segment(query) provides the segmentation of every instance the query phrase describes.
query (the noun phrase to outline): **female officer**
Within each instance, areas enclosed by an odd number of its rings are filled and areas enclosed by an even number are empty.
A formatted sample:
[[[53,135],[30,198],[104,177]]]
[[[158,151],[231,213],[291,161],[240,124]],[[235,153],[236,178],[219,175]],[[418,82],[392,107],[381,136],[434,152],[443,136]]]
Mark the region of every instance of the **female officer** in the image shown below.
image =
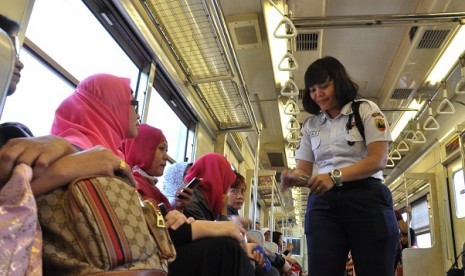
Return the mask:
[[[302,127],[302,136],[300,146],[296,152],[297,168],[293,170],[285,170],[282,174],[283,189],[294,186],[306,186],[310,188],[311,194],[308,199],[305,226],[308,247],[309,275],[343,275],[347,254],[351,251],[358,276],[379,275],[391,276],[399,237],[397,224],[393,209],[391,192],[382,182],[382,170],[386,167],[389,144],[392,138],[386,120],[376,104],[367,100],[362,100],[358,110],[364,127],[364,131],[358,131],[356,115],[351,108],[357,94],[358,86],[351,80],[342,64],[334,57],[324,57],[311,64],[305,73],[305,92],[303,98],[304,109],[314,115],[307,120]],[[317,172],[313,174],[314,164],[318,167]]]

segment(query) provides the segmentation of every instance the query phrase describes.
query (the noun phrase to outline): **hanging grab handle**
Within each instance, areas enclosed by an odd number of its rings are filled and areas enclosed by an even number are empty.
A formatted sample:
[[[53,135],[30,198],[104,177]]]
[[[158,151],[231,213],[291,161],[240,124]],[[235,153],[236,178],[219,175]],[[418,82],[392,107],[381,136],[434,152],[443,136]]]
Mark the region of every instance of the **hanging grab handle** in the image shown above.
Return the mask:
[[[392,160],[400,160],[402,157],[400,153],[397,149],[393,149],[395,150],[391,151],[390,156]]]
[[[284,38],[288,39],[289,38],[293,38],[297,36],[297,31],[294,25],[290,19],[288,18],[290,17],[285,16],[279,23],[276,28],[273,34],[275,38]],[[278,30],[282,27],[284,27],[285,33],[286,34],[280,34]]]
[[[278,66],[278,69],[282,71],[294,71],[298,70],[299,67],[297,62],[296,60],[290,51],[288,51],[283,57],[280,62]],[[285,65],[285,63],[287,60],[287,65]]]
[[[461,78],[457,83],[455,89],[455,93],[458,94],[465,94],[465,57],[461,57],[460,59],[461,67]]]
[[[428,117],[425,121],[423,125],[423,129],[426,130],[436,130],[440,128],[438,121],[434,118],[432,114],[432,110],[431,105],[428,109],[429,116]]]
[[[405,152],[409,151],[409,147],[407,143],[402,139],[397,146],[397,150],[400,152]]]
[[[448,98],[447,91],[447,90],[444,86],[443,91],[443,100],[442,100],[437,108],[437,114],[454,114],[455,112],[455,108]]]
[[[284,114],[289,115],[298,115],[300,112],[300,110],[297,103],[296,102],[293,97],[290,97],[286,103],[284,107]]]
[[[280,94],[283,96],[291,97],[295,97],[299,95],[299,90],[297,85],[293,79],[291,77],[284,85],[281,89]]]
[[[421,133],[420,126],[420,125],[421,124],[417,123],[417,131],[415,131],[413,137],[411,141],[413,143],[426,143],[426,138],[422,132]]]

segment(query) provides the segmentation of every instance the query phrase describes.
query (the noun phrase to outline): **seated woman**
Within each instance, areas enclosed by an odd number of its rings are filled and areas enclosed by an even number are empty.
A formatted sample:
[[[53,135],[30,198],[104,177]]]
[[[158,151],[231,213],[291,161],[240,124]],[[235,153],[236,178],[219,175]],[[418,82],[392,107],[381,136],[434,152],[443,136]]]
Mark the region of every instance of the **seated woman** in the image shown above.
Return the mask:
[[[98,74],[81,81],[74,93],[62,102],[57,110],[52,130],[52,134],[58,135],[66,139],[80,149],[85,150],[101,145],[100,147],[112,152],[113,157],[118,160],[119,168],[132,177],[132,173],[122,160],[123,155],[118,149],[124,139],[137,137],[138,131],[138,121],[139,117],[134,108],[137,102],[132,99],[129,79],[121,78],[107,74]],[[44,231],[44,274],[60,271],[60,274],[86,274],[102,270],[94,266],[95,260],[90,263],[86,256],[76,248],[76,240],[62,234],[62,228],[57,221],[66,218],[63,208],[60,204],[60,197],[64,196],[66,190],[59,188],[50,193],[38,198],[38,205],[40,209],[40,221]],[[166,226],[172,229],[185,225],[180,235],[183,240],[199,239],[203,237],[204,232],[192,229],[186,222],[186,217],[176,211],[170,211],[166,217]],[[234,237],[237,241],[225,237],[229,242],[228,246],[236,255],[235,261],[245,260],[248,265],[248,259],[237,242],[242,240],[241,229],[234,225],[223,224],[219,228],[222,233],[216,232],[217,236],[223,236]],[[144,269],[153,271],[156,261],[144,261],[140,262],[125,263],[112,270]],[[96,159],[79,165],[83,167],[102,166],[100,160]],[[247,271],[253,268],[243,265],[237,275],[247,275]],[[105,166],[109,176],[114,173],[115,167],[111,166]],[[87,170],[77,172],[81,176],[88,176]],[[148,258],[155,259],[159,258],[155,253]],[[66,165],[73,167],[73,162]],[[235,263],[230,267],[236,267]],[[218,228],[210,231],[215,232]]]
[[[190,224],[186,223],[176,230],[170,229],[170,234],[177,250],[177,256],[175,261],[169,265],[169,275],[243,275],[251,266],[247,264],[247,260],[238,243],[230,238],[235,238],[234,234],[246,232],[245,230],[230,222],[226,222],[196,221]],[[121,148],[128,162],[133,168],[137,182],[137,189],[146,197],[150,197],[159,202],[169,204],[166,197],[152,184],[157,182],[155,176],[162,176],[168,159],[168,144],[161,130],[146,124],[139,124],[138,129],[138,136],[134,139],[124,141]],[[193,190],[183,188],[190,191],[181,193],[185,199],[180,201],[188,202]],[[261,263],[257,253],[254,255],[250,244],[249,256]],[[187,236],[182,232],[191,232],[191,237]]]
[[[150,126],[146,124],[140,124],[138,127],[139,133],[137,138],[125,140],[122,145],[121,149],[125,157],[126,161],[132,169],[133,174],[137,181],[136,188],[142,196],[151,198],[160,203],[163,202],[168,210],[173,209],[169,201],[161,192],[156,185],[158,181],[156,177],[162,176],[168,159],[168,145],[166,139],[161,130]],[[193,191],[188,188],[183,188],[182,196],[175,201],[176,209],[182,212],[183,207],[190,201]]]
[[[282,255],[286,261],[291,267],[289,272],[288,270],[288,274],[290,274],[293,272],[297,274],[300,274],[302,269],[301,270],[301,266],[293,257],[289,256],[283,254],[283,235],[281,232],[277,231],[273,231],[272,236],[272,242],[278,245],[278,253]]]
[[[193,163],[185,162],[178,162],[173,164],[167,168],[164,174],[164,178],[163,193],[168,199],[171,204],[174,205],[178,199],[179,194],[181,190],[187,183],[185,180],[185,176],[190,169]]]
[[[244,218],[239,215],[239,211],[242,207],[244,203],[244,197],[246,189],[246,185],[245,178],[239,173],[235,172],[236,176],[236,179],[229,189],[227,193],[227,220],[228,219],[240,225],[250,227],[252,220]],[[264,248],[267,257],[271,264],[274,268],[269,271],[263,271],[260,269],[256,270],[256,274],[263,275],[273,275],[281,273],[288,275],[292,275],[291,272],[291,263],[287,262],[285,258],[279,254],[270,252],[270,251]],[[270,230],[267,228],[263,228],[263,234],[267,234],[266,237],[270,238]],[[253,237],[248,236],[248,239],[255,242],[261,246],[264,246],[253,239]],[[226,218],[225,216],[222,216],[222,219]],[[265,241],[269,241],[269,239]],[[281,239],[282,242],[282,236]]]
[[[194,177],[201,178],[201,183],[194,191],[194,195],[192,199],[184,209],[184,214],[188,217],[192,217],[195,219],[208,220],[212,221],[220,219],[221,212],[223,208],[223,203],[226,198],[226,194],[230,186],[234,183],[236,176],[229,163],[223,155],[216,153],[208,153],[203,156],[194,162],[186,177],[186,181],[191,181]]]

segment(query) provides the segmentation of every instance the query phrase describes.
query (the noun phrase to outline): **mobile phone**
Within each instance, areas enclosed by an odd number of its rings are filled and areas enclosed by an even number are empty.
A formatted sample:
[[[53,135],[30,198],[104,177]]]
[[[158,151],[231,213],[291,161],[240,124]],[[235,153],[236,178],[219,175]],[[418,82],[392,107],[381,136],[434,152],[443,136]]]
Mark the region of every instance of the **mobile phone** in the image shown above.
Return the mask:
[[[196,177],[195,177],[185,186],[188,188],[193,189],[199,185],[201,181],[201,179]]]
[[[188,188],[193,189],[199,185],[201,181],[201,179],[196,177],[195,177],[185,186]],[[179,194],[175,197],[180,198],[182,198],[182,196],[183,195]],[[181,191],[182,193],[182,190]]]
[[[263,256],[263,258],[265,265],[264,269],[265,271],[269,271],[271,268],[271,263],[266,254],[264,250],[261,246],[257,245],[256,245],[253,250],[254,251],[258,250]]]
[[[160,210],[161,214],[162,212],[163,217],[165,217],[167,213],[167,211],[166,207],[164,203],[159,203],[158,206]]]

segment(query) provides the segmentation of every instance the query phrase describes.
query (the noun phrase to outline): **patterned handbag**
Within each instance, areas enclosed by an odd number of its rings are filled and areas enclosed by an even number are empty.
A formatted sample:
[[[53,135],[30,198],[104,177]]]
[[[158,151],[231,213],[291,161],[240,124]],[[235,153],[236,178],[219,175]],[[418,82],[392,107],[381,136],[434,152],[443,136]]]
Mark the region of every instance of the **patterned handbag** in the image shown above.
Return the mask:
[[[134,188],[121,177],[97,176],[78,179],[72,182],[67,188],[57,189],[45,195],[38,197],[39,217],[42,226],[44,239],[43,262],[44,274],[60,271],[60,275],[79,275],[109,271],[142,271],[150,270],[153,275],[166,275],[169,261],[175,260],[175,251],[162,217],[149,211],[154,210],[148,208]],[[159,223],[152,224],[155,217]],[[167,248],[172,250],[171,254],[167,253]]]

